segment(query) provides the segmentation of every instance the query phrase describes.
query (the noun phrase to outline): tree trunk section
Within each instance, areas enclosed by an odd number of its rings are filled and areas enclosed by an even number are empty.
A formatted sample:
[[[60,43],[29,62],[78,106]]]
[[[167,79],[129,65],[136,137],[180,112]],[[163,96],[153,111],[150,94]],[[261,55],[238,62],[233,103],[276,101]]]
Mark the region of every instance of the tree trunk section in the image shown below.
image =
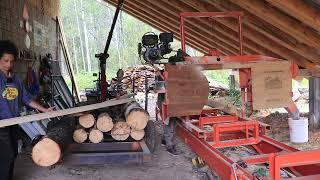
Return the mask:
[[[107,132],[111,130],[112,129],[114,125],[112,119],[109,115],[110,114],[104,113],[103,113],[99,115],[97,121],[96,126],[97,124],[97,129],[103,132]]]
[[[130,136],[135,140],[141,140],[144,136],[145,135],[145,131],[143,130],[139,130],[131,129]]]
[[[129,137],[130,133],[130,127],[126,122],[120,121],[118,122],[116,122],[112,130],[111,131],[111,135],[115,140],[122,141],[126,140]]]
[[[88,137],[88,133],[84,130],[86,129],[80,128],[78,129],[76,129],[73,133],[73,140],[78,143],[82,143],[86,141]]]
[[[86,115],[81,115],[79,118],[79,123],[82,127],[87,128],[89,128],[93,126],[95,122],[95,119],[93,115],[91,114],[84,114]]]
[[[59,161],[67,147],[72,141],[72,136],[75,126],[75,121],[73,117],[63,117],[60,121],[56,123],[47,131],[47,135],[45,136],[33,147],[32,152],[32,158],[35,163],[36,164],[40,166],[46,167],[51,166],[55,164]]]
[[[77,55],[77,51],[75,45],[75,39],[76,38],[72,37],[73,51],[74,63],[75,61],[76,74],[79,74],[78,60]]]
[[[143,130],[146,126],[149,119],[149,115],[147,111],[142,108],[137,102],[134,102],[130,103],[125,106],[125,110],[124,114],[125,114],[126,121],[131,128],[138,130]]]
[[[99,130],[95,128],[93,128],[90,130],[89,137],[90,142],[95,143],[99,143],[103,140],[103,136],[104,137],[102,132]]]
[[[214,108],[222,108],[221,110],[226,113],[232,115],[240,115],[240,109],[238,109],[235,105],[234,106],[232,101],[225,97],[221,97],[221,98],[208,99],[208,101],[207,105]]]

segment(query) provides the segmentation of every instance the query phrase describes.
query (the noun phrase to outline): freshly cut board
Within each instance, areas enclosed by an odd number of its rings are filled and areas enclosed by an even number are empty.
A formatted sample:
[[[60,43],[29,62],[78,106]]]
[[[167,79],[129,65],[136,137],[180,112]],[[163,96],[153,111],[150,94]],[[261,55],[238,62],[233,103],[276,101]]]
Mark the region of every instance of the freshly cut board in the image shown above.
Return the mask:
[[[194,65],[166,65],[165,69],[167,72],[167,77],[165,81],[166,83],[166,88],[168,104],[168,113],[167,111],[169,117],[173,117],[191,115],[197,115],[201,114],[203,107],[207,104],[209,92],[209,83],[206,77],[201,71],[201,67]]]
[[[36,121],[44,119],[50,118],[67,115],[74,114],[86,111],[88,111],[96,109],[105,108],[111,106],[128,103],[129,102],[134,101],[134,99],[132,98],[125,98],[127,99],[111,100],[100,103],[93,104],[84,106],[71,108],[63,110],[59,110],[45,113],[41,113],[37,114],[24,116],[13,118],[5,119],[0,121],[0,127],[4,127],[27,122]]]

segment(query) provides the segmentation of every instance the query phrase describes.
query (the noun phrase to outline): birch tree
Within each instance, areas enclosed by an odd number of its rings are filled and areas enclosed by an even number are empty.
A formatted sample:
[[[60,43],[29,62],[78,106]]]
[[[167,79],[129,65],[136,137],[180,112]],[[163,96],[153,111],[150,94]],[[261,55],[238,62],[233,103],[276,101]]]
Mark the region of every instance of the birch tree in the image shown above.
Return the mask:
[[[74,4],[75,12],[77,27],[80,41],[80,46],[82,61],[82,67],[84,68],[82,68],[85,72],[86,70],[86,65],[84,57],[84,53],[83,49],[82,38],[80,27],[79,19],[78,14],[78,8],[76,0],[73,0]]]
[[[73,49],[74,63],[75,61],[76,74],[79,74],[79,70],[78,63],[77,54],[75,42],[75,38],[73,36],[72,39],[72,43]]]
[[[91,64],[90,53],[89,49],[88,34],[87,27],[85,19],[84,12],[83,0],[80,0],[81,10],[81,15],[82,25],[84,32],[85,49],[87,65],[87,71],[90,72],[92,71]]]

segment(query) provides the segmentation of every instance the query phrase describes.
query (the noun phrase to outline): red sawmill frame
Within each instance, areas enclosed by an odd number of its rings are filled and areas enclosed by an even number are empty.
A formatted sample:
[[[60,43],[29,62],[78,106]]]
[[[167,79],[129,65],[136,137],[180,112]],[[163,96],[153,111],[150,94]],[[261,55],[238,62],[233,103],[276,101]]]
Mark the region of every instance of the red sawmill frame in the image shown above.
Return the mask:
[[[320,177],[320,150],[300,151],[294,148],[267,137],[264,134],[267,127],[266,125],[257,121],[230,115],[219,116],[207,114],[202,114],[198,116],[193,116],[181,117],[177,127],[177,135],[188,145],[205,161],[208,166],[218,174],[221,179],[231,180],[242,179],[255,179],[245,168],[241,167],[241,164],[233,161],[219,151],[220,148],[241,146],[245,146],[256,151],[258,155],[241,158],[242,162],[248,165],[257,164],[269,164],[269,180],[280,180],[280,169],[283,169],[288,172],[296,178],[307,179],[311,178],[316,179]],[[213,131],[206,130],[205,126],[211,126]]]
[[[265,135],[268,125],[246,117],[246,111],[245,107],[248,106],[249,112],[252,112],[252,99],[251,68],[239,68],[240,82],[242,105],[242,117],[231,115],[220,115],[220,108],[203,110],[200,115],[193,115],[182,117],[178,117],[177,135],[199,155],[211,169],[215,171],[220,178],[224,180],[232,180],[255,179],[255,177],[249,172],[238,162],[234,162],[218,150],[222,148],[240,146],[245,146],[257,152],[257,155],[242,158],[241,161],[247,165],[256,164],[268,164],[269,168],[269,180],[280,180],[280,169],[285,170],[288,174],[297,179],[320,179],[320,150],[301,151],[270,138]],[[265,61],[280,61],[279,59],[258,55],[243,55],[242,26],[243,12],[184,12],[180,14],[181,44],[182,50],[186,51],[186,41],[184,27],[185,18],[235,18],[238,20],[239,34],[239,55],[233,56],[222,56],[214,51],[209,50],[210,56],[198,57],[187,57],[185,64],[197,64],[201,66],[206,70],[224,69],[226,67],[232,68],[234,66],[227,66],[233,63],[243,64],[252,62]],[[162,105],[161,120],[167,119],[167,106],[171,102],[167,99]],[[299,70],[297,65],[292,63],[291,67],[292,77],[296,76]],[[168,74],[165,70],[164,76],[167,80]],[[160,112],[158,107],[156,113]]]

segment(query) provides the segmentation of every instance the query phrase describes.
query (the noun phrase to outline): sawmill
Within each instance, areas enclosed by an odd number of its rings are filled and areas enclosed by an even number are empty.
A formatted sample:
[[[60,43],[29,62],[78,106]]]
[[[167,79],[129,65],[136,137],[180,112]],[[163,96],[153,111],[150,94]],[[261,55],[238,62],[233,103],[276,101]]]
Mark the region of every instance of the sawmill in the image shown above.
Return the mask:
[[[320,179],[320,78],[320,50],[320,1],[313,0],[130,0],[0,0],[0,144],[1,148],[0,163],[0,180],[85,179],[150,179],[241,180]]]

